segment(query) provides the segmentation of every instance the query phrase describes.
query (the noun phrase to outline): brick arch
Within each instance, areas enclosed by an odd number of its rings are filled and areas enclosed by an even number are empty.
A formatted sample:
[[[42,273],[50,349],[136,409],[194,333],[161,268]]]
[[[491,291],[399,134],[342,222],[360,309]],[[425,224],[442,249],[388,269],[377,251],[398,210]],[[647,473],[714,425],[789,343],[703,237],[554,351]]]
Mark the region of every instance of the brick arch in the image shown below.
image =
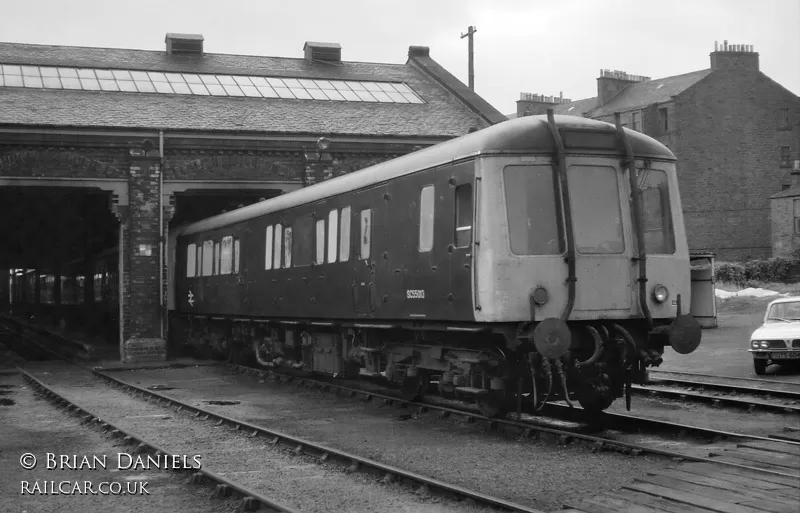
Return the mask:
[[[287,181],[300,180],[303,174],[305,162],[300,154],[268,155],[231,153],[215,155],[166,155],[164,166],[164,178],[170,180],[264,180]]]
[[[100,178],[127,179],[127,173],[118,167],[113,161],[115,159],[96,159],[77,152],[52,150],[21,150],[4,155],[0,157],[0,176],[63,178]],[[111,164],[102,160],[112,160]]]

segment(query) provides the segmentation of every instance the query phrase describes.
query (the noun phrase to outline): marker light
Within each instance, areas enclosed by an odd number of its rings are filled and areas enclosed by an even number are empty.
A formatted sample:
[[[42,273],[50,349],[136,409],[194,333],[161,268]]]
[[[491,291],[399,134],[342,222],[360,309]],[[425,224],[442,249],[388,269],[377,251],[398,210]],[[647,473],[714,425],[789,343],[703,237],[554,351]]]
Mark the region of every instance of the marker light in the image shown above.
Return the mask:
[[[653,297],[656,302],[661,303],[665,302],[668,299],[669,295],[668,289],[664,286],[659,284],[654,287],[653,292]]]

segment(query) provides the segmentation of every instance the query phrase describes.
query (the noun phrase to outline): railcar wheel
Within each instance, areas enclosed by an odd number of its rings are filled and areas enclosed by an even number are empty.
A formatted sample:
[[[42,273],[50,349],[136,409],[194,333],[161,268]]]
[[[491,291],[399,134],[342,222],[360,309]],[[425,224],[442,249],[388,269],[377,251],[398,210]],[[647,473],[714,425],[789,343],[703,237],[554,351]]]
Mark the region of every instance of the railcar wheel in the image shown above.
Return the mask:
[[[581,406],[587,413],[594,414],[598,414],[610,407],[614,400],[611,396],[604,394],[597,394],[592,398],[584,396],[579,396],[578,401]]]
[[[476,397],[475,402],[481,414],[489,418],[496,418],[506,413],[508,404],[508,398],[505,390],[489,390],[479,393]]]
[[[766,373],[767,363],[767,359],[753,359],[754,370],[756,375],[763,375]]]
[[[401,388],[401,397],[407,401],[417,401],[422,399],[427,388],[427,376],[415,369],[412,373],[410,368],[403,380]]]

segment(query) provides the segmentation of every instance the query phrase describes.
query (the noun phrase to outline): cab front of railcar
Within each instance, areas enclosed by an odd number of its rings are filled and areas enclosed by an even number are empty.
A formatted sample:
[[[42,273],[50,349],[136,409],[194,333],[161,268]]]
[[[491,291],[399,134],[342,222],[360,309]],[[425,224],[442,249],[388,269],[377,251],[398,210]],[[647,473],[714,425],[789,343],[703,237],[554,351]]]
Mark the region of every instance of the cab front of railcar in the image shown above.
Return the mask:
[[[521,341],[528,340],[530,372],[550,382],[556,373],[556,394],[577,397],[585,407],[600,410],[611,404],[646,367],[661,364],[664,347],[670,344],[678,354],[694,352],[700,341],[700,326],[690,315],[690,265],[677,179],[675,157],[667,148],[647,136],[602,122],[562,116],[527,121],[532,140],[547,142],[524,156],[501,156],[483,161],[480,171],[483,193],[479,212],[484,228],[481,232],[475,281],[482,319],[491,322],[518,322]],[[564,374],[564,386],[559,386],[557,374]],[[539,135],[544,130],[550,139]]]

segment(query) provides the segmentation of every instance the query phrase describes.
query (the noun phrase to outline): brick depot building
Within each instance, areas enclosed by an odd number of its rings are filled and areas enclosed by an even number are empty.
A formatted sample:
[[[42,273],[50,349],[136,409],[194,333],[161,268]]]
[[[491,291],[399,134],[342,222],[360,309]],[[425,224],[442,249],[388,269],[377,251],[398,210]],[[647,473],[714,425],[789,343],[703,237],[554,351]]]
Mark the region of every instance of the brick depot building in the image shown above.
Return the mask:
[[[614,112],[620,112],[624,125],[653,137],[669,147],[678,158],[678,174],[690,248],[694,251],[714,251],[720,260],[732,260],[770,257],[772,252],[770,209],[770,197],[791,186],[790,173],[794,160],[800,159],[800,98],[759,71],[759,54],[754,52],[752,46],[728,45],[727,41],[710,54],[710,68],[655,80],[618,71],[601,70],[596,97],[575,101],[523,93],[517,104],[517,116],[542,114],[550,107],[558,114],[578,115],[613,122]]]
[[[164,51],[151,51],[0,43],[0,214],[3,218],[0,268],[24,274],[25,286],[14,290],[13,302],[25,303],[22,312],[67,325],[67,301],[82,320],[94,327],[103,304],[118,302],[105,319],[114,318],[114,330],[104,338],[118,341],[123,361],[165,358],[164,338],[168,300],[165,242],[170,228],[355,170],[504,121],[505,117],[434,61],[427,47],[411,46],[405,64],[343,62],[339,44],[307,42],[297,59],[205,53],[202,36],[167,34]],[[119,251],[117,272],[87,270],[81,277],[83,289],[66,291],[63,270],[73,259],[95,260],[108,245]],[[0,287],[8,307],[9,287],[4,278]],[[330,144],[317,145],[324,136]]]

